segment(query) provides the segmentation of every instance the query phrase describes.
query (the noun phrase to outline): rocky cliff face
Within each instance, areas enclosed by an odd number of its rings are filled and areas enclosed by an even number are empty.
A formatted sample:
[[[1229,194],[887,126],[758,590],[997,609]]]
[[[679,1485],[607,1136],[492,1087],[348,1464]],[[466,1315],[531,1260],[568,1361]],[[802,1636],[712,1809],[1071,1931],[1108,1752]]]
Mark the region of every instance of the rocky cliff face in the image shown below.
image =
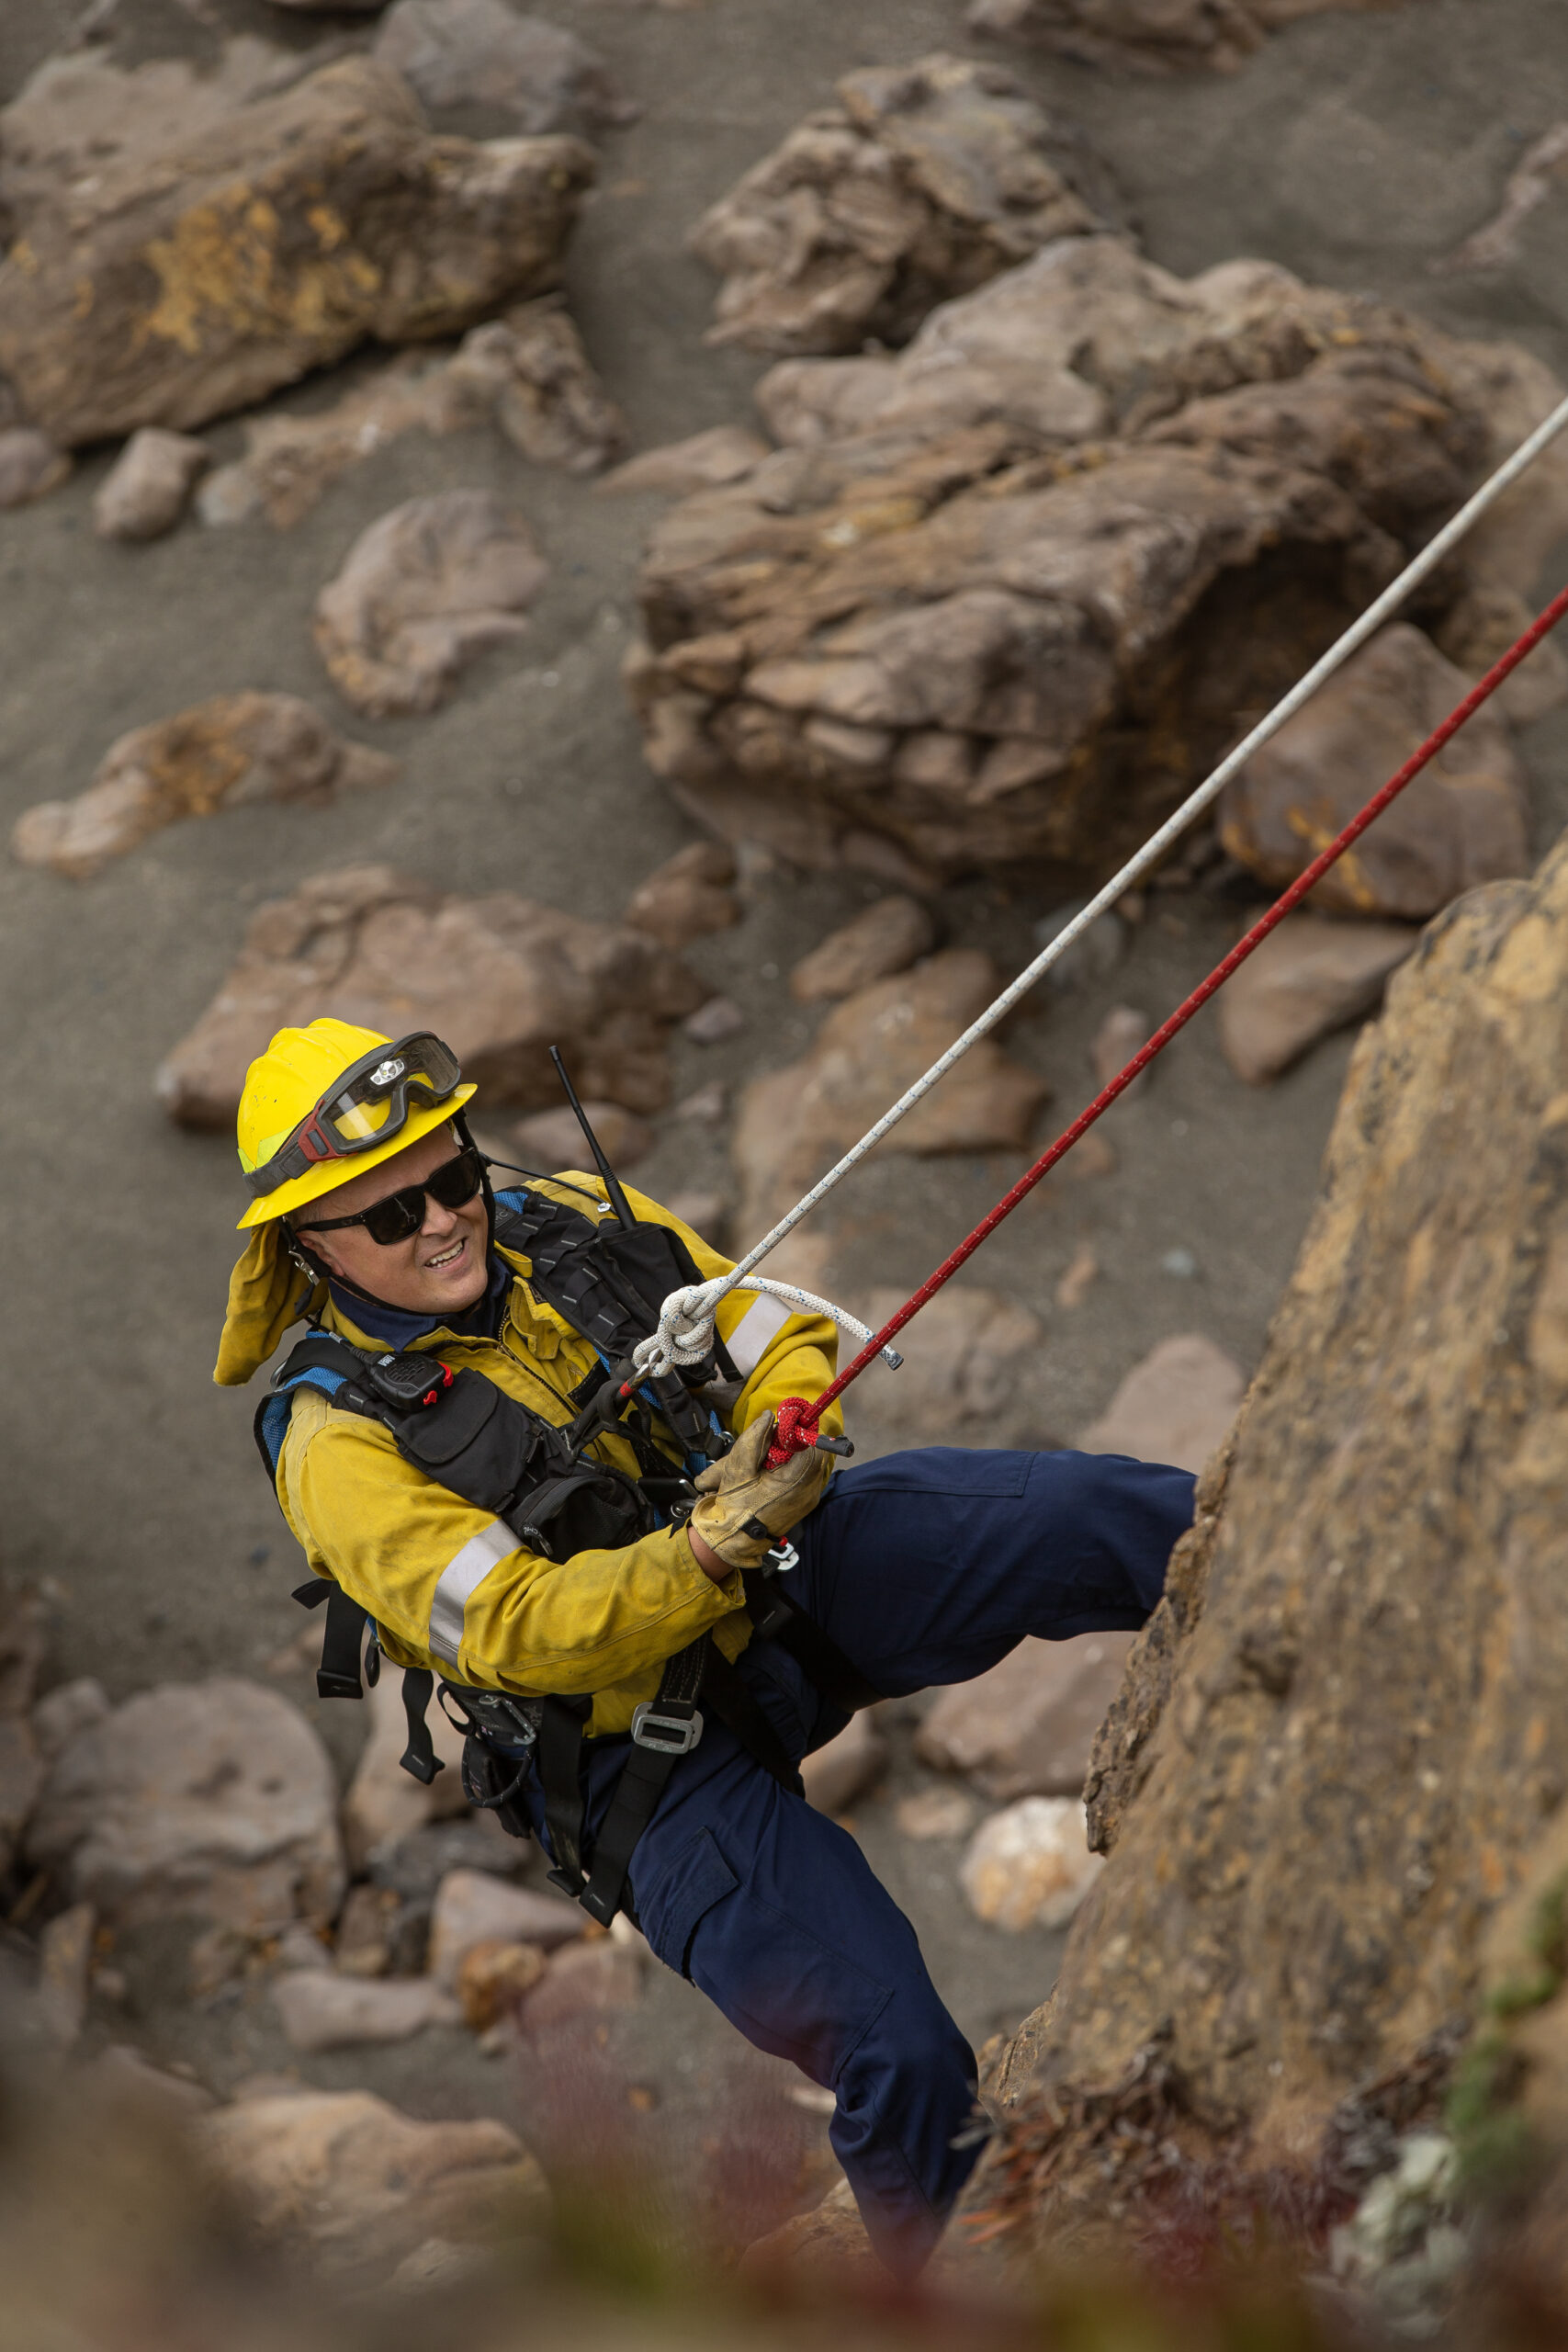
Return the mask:
[[[1006,2052],[998,2086],[1016,2138],[1026,2123],[1047,2159],[1013,2212],[1042,2235],[1115,2199],[1120,2161],[1077,2162],[1067,2123],[1084,2087],[1120,2084],[1158,2061],[1178,2143],[1194,2157],[1308,2171],[1321,2162],[1333,2111],[1359,2083],[1403,2069],[1447,2022],[1476,2015],[1491,1915],[1533,1876],[1568,1783],[1568,842],[1532,881],[1476,890],[1432,925],[1358,1051],[1326,1157],[1321,1199],[1229,1452],[1210,1464],[1193,1532],[1177,1550],[1168,1599],[1138,1643],[1089,1777],[1092,1835],[1111,1859],[1080,1914],[1055,1992]]]

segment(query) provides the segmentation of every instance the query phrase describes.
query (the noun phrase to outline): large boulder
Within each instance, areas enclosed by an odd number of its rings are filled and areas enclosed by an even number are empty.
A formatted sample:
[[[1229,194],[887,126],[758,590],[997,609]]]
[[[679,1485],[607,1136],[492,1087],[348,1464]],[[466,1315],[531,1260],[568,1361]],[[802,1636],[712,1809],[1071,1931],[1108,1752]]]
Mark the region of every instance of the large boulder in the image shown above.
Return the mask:
[[[560,1045],[581,1092],[650,1112],[663,1107],[671,1088],[664,1046],[673,1023],[700,1001],[705,990],[688,968],[643,933],[572,917],[504,890],[472,899],[444,893],[384,866],[369,865],[318,875],[253,916],[238,957],[208,1011],[164,1060],[156,1080],[160,1101],[177,1123],[200,1129],[227,1128],[237,1108],[246,1069],[278,1027],[327,1014],[397,1035],[425,1025],[447,1039],[491,1108],[553,1106],[559,1091],[547,1049]]]
[[[592,151],[570,137],[477,141],[430,134],[409,86],[389,67],[354,56],[328,64],[274,95],[254,95],[218,111],[198,103],[187,128],[170,130],[153,110],[155,139],[141,125],[133,90],[101,167],[64,181],[43,167],[4,183],[18,234],[0,269],[0,370],[11,379],[31,419],[67,447],[155,424],[189,431],[342,357],[367,338],[395,344],[457,334],[506,301],[553,287],[580,198],[593,175]]]
[[[178,1915],[250,1938],[279,1933],[296,1919],[324,1928],[335,1915],[345,1883],[333,1767],[320,1736],[282,1696],[240,1678],[222,1675],[199,1683],[157,1685],[74,1732],[53,1759],[26,1839],[28,1858],[56,1874],[73,1902],[90,1902],[106,1925],[127,1928]]]
[[[997,994],[999,978],[990,957],[978,949],[949,949],[929,958],[916,969],[863,989],[833,1007],[808,1052],[795,1062],[750,1082],[739,1108],[731,1148],[745,1192],[738,1228],[749,1234],[765,1230],[954,1040]],[[924,1154],[1021,1148],[1049,1089],[989,1036],[981,1040],[931,1094],[906,1116],[881,1149]]]
[[[169,718],[130,730],[109,746],[88,788],[72,800],[39,803],[24,812],[12,831],[12,854],[24,865],[47,866],[74,880],[87,877],[172,821],[258,801],[292,801],[321,806],[340,791],[388,785],[400,770],[396,759],[340,737],[309,705],[292,695],[249,691],[217,696]]]
[[[1129,62],[1153,72],[1201,68],[1235,72],[1269,33],[1298,18],[1330,10],[1380,9],[1400,5],[1400,0],[970,0],[966,21],[971,30],[1050,48],[1077,60],[1098,64]]]
[[[1235,261],[1184,282],[1103,236],[1067,238],[931,317],[902,355],[784,362],[761,380],[759,405],[782,447],[740,480],[683,499],[652,526],[640,587],[647,639],[627,664],[649,763],[694,814],[731,838],[754,837],[807,863],[904,858],[925,873],[1034,864],[1064,880],[1101,876],[1140,842],[1254,713],[1290,685],[1559,390],[1537,360],[1512,348],[1463,345],[1376,303],[1313,288],[1266,263]],[[1568,457],[1556,458],[1476,537],[1436,599],[1523,612],[1551,530],[1568,527]]]
[[[1118,2207],[1134,2221],[1163,2194],[1143,2157],[1172,2123],[1181,2154],[1164,2188],[1185,2198],[1196,2184],[1321,2181],[1331,2118],[1359,2084],[1418,2084],[1443,2033],[1483,2006],[1484,1941],[1499,1905],[1549,1871],[1561,1941],[1562,1806],[1568,1781],[1568,842],[1532,881],[1488,885],[1434,922],[1358,1048],[1325,1159],[1323,1192],[1231,1444],[1204,1474],[1196,1516],[1098,1745],[1088,1788],[1092,1838],[1110,1860],[1081,1914],[1052,2000],[1026,2024],[1000,2071],[1004,2141],[976,2191],[1036,2245]],[[1111,2140],[1109,2120],[1139,2082],[1147,2135]],[[1516,2082],[1504,2068],[1492,2086],[1504,2109]]]
[[[424,104],[434,108],[481,105],[511,116],[517,130],[530,136],[565,130],[591,134],[634,121],[641,109],[619,91],[603,60],[574,34],[538,17],[517,12],[503,0],[395,0],[378,27],[372,54],[403,76]]]
[[[1379,633],[1258,752],[1227,787],[1221,805],[1220,835],[1225,850],[1276,890],[1292,882],[1464,698],[1472,682],[1416,628],[1400,622]],[[1529,868],[1525,778],[1504,718],[1494,701],[1484,706],[1313,890],[1312,904],[1325,910],[1409,921],[1424,921],[1475,884],[1523,875]]]
[[[813,113],[704,215],[690,234],[689,244],[725,278],[707,340],[774,355],[856,352],[869,337],[901,344],[937,301],[977,287],[1056,237],[1105,226],[1110,175],[1079,134],[1051,119],[1004,69],[935,52],[904,67],[862,67],[838,83],[839,106]]]

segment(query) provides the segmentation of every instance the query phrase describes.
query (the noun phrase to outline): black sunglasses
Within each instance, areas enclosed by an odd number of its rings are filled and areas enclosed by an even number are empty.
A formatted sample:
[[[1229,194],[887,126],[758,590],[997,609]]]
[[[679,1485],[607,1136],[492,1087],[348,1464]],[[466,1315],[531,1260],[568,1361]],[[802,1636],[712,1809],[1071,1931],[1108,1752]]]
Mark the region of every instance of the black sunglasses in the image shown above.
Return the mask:
[[[388,1247],[417,1234],[424,1222],[426,1194],[448,1211],[464,1207],[474,1199],[483,1183],[484,1161],[476,1147],[470,1146],[432,1171],[425,1180],[395,1192],[356,1215],[293,1227],[301,1238],[312,1233],[364,1226],[371,1240]]]

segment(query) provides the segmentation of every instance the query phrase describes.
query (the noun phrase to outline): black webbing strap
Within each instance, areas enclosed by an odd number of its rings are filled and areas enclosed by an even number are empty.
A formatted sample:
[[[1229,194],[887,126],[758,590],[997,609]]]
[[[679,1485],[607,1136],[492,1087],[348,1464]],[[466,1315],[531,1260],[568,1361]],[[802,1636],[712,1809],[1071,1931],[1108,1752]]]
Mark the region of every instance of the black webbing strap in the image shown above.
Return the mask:
[[[429,1669],[404,1669],[402,1695],[409,1741],[400,1762],[401,1768],[424,1785],[429,1786],[445,1765],[435,1755],[426,1713],[434,1688],[434,1673]]]
[[[790,1653],[825,1698],[846,1713],[853,1713],[879,1702],[885,1694],[873,1685],[830,1637],[785,1594],[775,1578],[761,1569],[741,1571],[747,1608],[757,1636],[775,1640]]]
[[[804,1795],[804,1784],[798,1770],[740,1672],[715,1645],[711,1645],[702,1681],[702,1699],[762,1768],[792,1793]]]
[[[649,1716],[671,1724],[669,1744],[649,1734],[647,1724],[634,1730],[630,1754],[621,1772],[603,1827],[595,1843],[589,1880],[579,1898],[592,1917],[608,1928],[620,1907],[631,1858],[680,1755],[686,1752],[675,1725],[692,1724],[710,1646],[706,1634],[667,1661]]]
[[[581,1771],[583,1726],[592,1701],[552,1696],[544,1701],[536,1751],[554,1868],[549,1874],[552,1883],[575,1898],[581,1894],[583,1883],[581,1852],[585,1807]]]
[[[319,1696],[363,1699],[360,1660],[368,1611],[329,1578],[312,1578],[294,1590],[292,1598],[310,1610],[325,1601],[327,1611],[321,1659],[316,1676]]]

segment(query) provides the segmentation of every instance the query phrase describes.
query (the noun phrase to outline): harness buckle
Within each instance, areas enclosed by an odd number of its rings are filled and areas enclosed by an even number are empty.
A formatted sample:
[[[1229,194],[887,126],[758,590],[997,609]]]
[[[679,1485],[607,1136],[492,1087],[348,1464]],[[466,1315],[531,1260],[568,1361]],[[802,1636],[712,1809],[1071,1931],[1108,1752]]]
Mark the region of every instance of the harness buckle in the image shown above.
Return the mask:
[[[678,1757],[694,1748],[703,1736],[704,1721],[701,1711],[694,1711],[689,1717],[658,1713],[655,1702],[642,1702],[634,1708],[630,1735],[634,1743],[651,1750]]]
[[[781,1540],[765,1556],[768,1565],[768,1573],[785,1573],[799,1566],[799,1555],[796,1548],[788,1540]]]

